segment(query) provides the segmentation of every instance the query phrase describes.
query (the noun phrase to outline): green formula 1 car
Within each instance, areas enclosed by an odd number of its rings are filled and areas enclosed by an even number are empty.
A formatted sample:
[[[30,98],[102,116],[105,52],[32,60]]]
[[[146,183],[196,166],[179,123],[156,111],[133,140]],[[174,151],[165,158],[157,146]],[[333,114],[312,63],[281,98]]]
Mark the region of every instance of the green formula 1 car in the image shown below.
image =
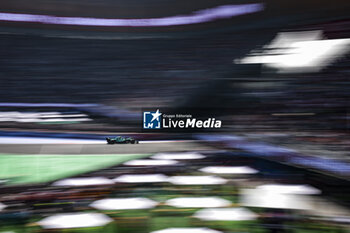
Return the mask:
[[[139,141],[133,138],[129,137],[127,137],[118,136],[113,138],[108,138],[108,137],[106,138],[107,144],[137,144],[138,142]]]

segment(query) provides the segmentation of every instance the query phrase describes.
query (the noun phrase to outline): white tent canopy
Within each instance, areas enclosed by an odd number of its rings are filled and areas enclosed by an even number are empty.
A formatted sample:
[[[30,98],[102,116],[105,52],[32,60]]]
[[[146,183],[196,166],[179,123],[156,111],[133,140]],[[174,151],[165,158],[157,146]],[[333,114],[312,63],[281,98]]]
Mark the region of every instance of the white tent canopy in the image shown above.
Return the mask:
[[[151,158],[154,159],[164,159],[179,160],[183,160],[200,159],[205,158],[205,156],[197,152],[185,152],[181,153],[158,153],[152,156]]]
[[[222,233],[222,232],[208,228],[169,228],[165,229],[151,232],[152,233]]]
[[[89,205],[97,209],[102,210],[122,210],[141,209],[148,209],[153,208],[159,203],[152,200],[145,198],[108,198],[104,199],[98,200]]]
[[[227,180],[220,177],[214,176],[174,176],[169,178],[169,182],[173,184],[180,185],[215,185],[224,184],[228,181]]]
[[[217,197],[189,197],[187,198],[176,198],[168,200],[165,204],[168,205],[180,208],[207,208],[222,207],[226,207],[231,205],[232,204],[230,201]]]
[[[173,160],[151,160],[143,159],[139,159],[137,160],[133,160],[125,162],[124,165],[131,166],[160,166],[173,165],[178,163],[177,161]]]
[[[242,196],[241,197],[241,201],[242,205],[246,206],[266,208],[292,209],[311,209],[311,203],[309,199],[305,196],[301,195],[290,194],[280,193],[273,191],[268,191],[261,189],[242,189],[241,192]]]
[[[100,213],[68,213],[66,214],[59,214],[48,217],[38,222],[38,224],[44,228],[49,229],[56,229],[75,228],[96,227],[105,225],[112,221],[112,219],[107,216]]]
[[[291,194],[313,195],[320,194],[321,192],[320,190],[313,187],[309,185],[302,185],[282,184],[266,184],[256,187],[259,189],[270,191],[278,193]]]
[[[53,186],[83,186],[102,185],[111,185],[115,183],[111,180],[107,178],[103,177],[85,177],[83,178],[70,178],[57,181],[53,183]]]
[[[118,177],[114,179],[115,182],[124,183],[152,183],[167,182],[168,177],[162,174],[133,174],[129,175],[123,175]]]
[[[205,167],[200,169],[200,171],[208,173],[223,174],[254,174],[258,173],[258,171],[250,167],[246,166],[208,166],[210,167]]]
[[[254,220],[258,217],[256,214],[249,210],[245,208],[210,208],[208,209],[203,209],[196,212],[193,216],[194,217],[202,220],[209,221],[243,221]]]

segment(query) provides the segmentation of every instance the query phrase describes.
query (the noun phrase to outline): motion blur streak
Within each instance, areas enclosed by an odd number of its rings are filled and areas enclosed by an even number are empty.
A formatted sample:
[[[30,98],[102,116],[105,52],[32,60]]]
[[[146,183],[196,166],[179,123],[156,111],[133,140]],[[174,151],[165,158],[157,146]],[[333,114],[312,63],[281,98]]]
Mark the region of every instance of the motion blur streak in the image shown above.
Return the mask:
[[[41,23],[45,24],[68,25],[91,26],[109,26],[116,27],[120,26],[125,27],[143,27],[166,26],[193,24],[208,22],[220,19],[230,18],[235,16],[257,12],[263,10],[263,6],[260,2],[255,4],[229,5],[220,6],[213,8],[207,9],[194,12],[192,15],[186,15],[174,16],[159,18],[135,19],[113,19],[99,18],[77,17],[64,17],[45,15],[26,14],[10,13],[0,13],[0,21],[26,22]]]
[[[105,144],[105,140],[98,140],[78,139],[67,139],[61,138],[63,139],[57,138],[43,138],[35,137],[37,138],[31,137],[0,137],[0,144],[51,144]]]
[[[350,233],[350,58],[349,54],[350,28],[350,1],[304,0],[149,0],[145,1],[125,0],[0,0],[0,233],[289,233]],[[149,124],[160,128],[143,128]],[[214,127],[220,120],[221,128]]]
[[[79,104],[61,103],[11,103],[1,102],[0,105],[0,107],[94,107],[98,105],[96,104]]]
[[[322,39],[320,31],[313,31],[309,32],[295,32],[279,33],[273,41],[268,45],[264,46],[264,51],[261,53],[256,53],[253,51],[250,56],[244,58],[235,62],[239,64],[250,64],[259,63],[264,64],[268,67],[277,69],[279,73],[299,72],[318,72],[338,58],[344,56],[349,51],[348,47],[350,43],[350,39],[332,39],[330,40]]]

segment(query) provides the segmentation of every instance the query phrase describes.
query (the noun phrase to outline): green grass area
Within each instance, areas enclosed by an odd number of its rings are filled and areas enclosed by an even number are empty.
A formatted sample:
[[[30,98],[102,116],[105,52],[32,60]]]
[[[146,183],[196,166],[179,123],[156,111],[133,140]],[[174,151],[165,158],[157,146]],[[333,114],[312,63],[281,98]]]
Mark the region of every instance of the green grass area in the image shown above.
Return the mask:
[[[9,184],[15,184],[34,183],[47,182],[83,173],[97,170],[122,163],[126,161],[150,156],[147,154],[118,154],[96,155],[44,155],[40,154],[36,155],[1,154],[0,155],[0,179],[9,179]]]

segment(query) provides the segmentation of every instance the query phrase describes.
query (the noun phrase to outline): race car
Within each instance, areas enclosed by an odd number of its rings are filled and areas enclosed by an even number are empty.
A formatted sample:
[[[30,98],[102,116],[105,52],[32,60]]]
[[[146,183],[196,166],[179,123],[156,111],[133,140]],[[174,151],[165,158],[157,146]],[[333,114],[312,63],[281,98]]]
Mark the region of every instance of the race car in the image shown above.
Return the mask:
[[[110,138],[108,137],[106,138],[107,144],[137,144],[138,142],[139,141],[133,138],[129,137],[116,136],[118,137]]]

